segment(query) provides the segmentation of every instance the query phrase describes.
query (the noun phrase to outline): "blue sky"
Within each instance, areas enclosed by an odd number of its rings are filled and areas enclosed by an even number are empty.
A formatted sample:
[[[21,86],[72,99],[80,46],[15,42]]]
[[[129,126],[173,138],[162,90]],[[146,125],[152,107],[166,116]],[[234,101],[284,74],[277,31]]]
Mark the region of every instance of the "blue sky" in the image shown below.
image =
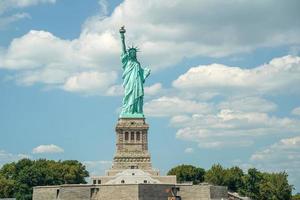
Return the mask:
[[[128,0],[124,1],[72,0],[2,0],[0,6],[0,165],[26,157],[56,159],[76,159],[85,163],[92,174],[101,174],[110,167],[115,148],[114,144],[115,138],[114,127],[117,120],[122,99],[120,49],[118,30],[121,25],[126,25],[127,32],[126,36],[127,44],[138,45],[141,51],[138,55],[141,64],[152,69],[152,73],[145,85],[145,115],[150,126],[149,137],[153,166],[161,170],[162,175],[175,165],[183,163],[209,168],[213,163],[220,163],[227,167],[238,165],[244,169],[255,167],[265,171],[288,171],[291,182],[299,193],[300,137],[300,56],[300,27],[299,0],[285,1],[223,1],[211,0],[189,1]]]

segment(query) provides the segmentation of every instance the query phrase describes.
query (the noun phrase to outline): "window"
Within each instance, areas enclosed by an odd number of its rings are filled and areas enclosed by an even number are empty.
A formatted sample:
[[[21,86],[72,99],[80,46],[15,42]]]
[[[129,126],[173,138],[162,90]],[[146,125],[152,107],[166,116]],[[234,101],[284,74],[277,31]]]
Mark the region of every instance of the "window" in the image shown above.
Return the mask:
[[[144,180],[144,183],[147,183],[147,180]]]
[[[101,180],[98,180],[98,184],[101,184]]]
[[[136,135],[136,140],[139,141],[140,141],[140,132],[137,132]]]
[[[132,142],[134,139],[134,132],[131,132],[131,138],[130,138]]]
[[[93,184],[96,184],[96,180],[93,180]]]
[[[90,198],[95,198],[96,197],[98,192],[99,192],[99,188],[91,188],[90,191]]]
[[[121,180],[121,183],[124,184],[126,182],[123,180]]]
[[[128,132],[125,132],[125,141],[128,141],[129,136],[128,138],[129,134]]]
[[[58,199],[60,190],[58,189],[57,188],[56,195],[56,199]]]

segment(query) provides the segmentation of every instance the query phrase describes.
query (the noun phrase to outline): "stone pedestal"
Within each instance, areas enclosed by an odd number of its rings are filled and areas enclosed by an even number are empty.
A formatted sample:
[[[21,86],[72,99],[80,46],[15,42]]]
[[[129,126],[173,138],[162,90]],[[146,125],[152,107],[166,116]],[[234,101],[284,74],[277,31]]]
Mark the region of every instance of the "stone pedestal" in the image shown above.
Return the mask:
[[[111,169],[105,173],[109,176],[113,176],[121,172],[126,169],[140,169],[153,175],[159,175],[159,172],[152,169],[151,159],[150,154],[148,151],[148,133],[149,125],[145,122],[145,118],[120,118],[117,123],[116,128],[116,152],[113,160],[113,164]]]

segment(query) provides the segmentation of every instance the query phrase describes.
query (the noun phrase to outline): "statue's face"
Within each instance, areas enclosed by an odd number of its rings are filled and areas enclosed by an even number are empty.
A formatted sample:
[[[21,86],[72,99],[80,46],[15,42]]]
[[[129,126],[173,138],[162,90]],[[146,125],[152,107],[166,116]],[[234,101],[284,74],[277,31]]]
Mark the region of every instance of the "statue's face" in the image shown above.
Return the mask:
[[[130,50],[129,53],[129,57],[133,59],[136,59],[136,51],[134,50]]]

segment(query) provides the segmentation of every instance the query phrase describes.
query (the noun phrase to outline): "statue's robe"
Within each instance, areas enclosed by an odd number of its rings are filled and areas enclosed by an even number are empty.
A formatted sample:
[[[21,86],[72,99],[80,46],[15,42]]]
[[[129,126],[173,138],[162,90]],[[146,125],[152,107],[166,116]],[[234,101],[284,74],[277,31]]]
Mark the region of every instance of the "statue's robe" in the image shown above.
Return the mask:
[[[140,64],[137,60],[133,60],[129,58],[128,52],[124,52],[121,56],[122,67],[124,71],[122,77],[123,81],[124,93],[123,104],[122,109],[121,116],[128,116],[132,115],[139,114],[143,115],[143,101],[144,91],[143,84],[150,73],[150,70],[146,68],[144,70],[140,65]]]

